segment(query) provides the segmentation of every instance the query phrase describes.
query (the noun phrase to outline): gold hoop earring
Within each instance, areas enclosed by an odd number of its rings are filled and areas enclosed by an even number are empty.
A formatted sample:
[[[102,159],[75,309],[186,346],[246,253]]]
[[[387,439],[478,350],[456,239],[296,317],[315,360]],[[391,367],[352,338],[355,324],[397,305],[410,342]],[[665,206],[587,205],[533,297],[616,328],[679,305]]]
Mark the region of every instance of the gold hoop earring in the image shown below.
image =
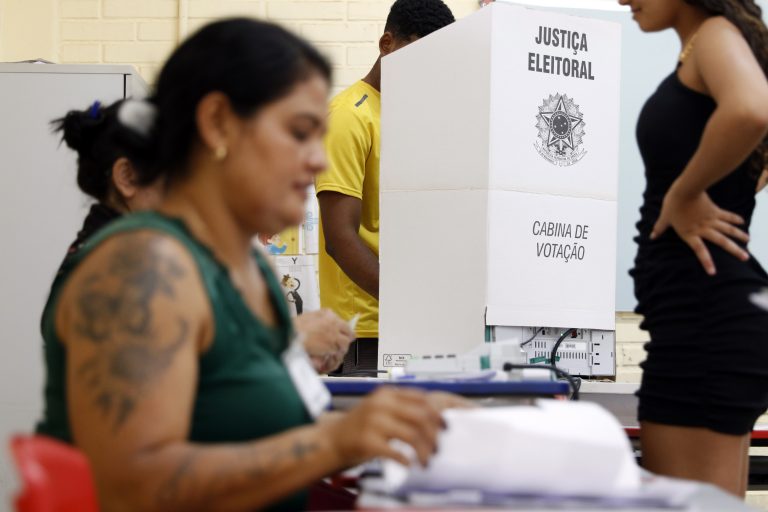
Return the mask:
[[[228,155],[228,151],[226,147],[224,146],[218,146],[214,152],[214,156],[217,161],[221,161],[225,159]]]

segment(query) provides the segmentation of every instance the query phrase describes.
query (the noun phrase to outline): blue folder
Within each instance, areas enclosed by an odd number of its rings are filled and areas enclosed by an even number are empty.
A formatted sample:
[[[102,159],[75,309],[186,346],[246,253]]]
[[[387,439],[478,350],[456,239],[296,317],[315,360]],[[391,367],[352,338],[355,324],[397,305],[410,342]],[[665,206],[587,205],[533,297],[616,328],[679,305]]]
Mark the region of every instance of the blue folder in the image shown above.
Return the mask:
[[[477,382],[413,380],[400,381],[379,379],[359,380],[340,377],[323,379],[325,384],[333,396],[359,396],[368,394],[380,386],[387,385],[412,387],[432,391],[443,391],[465,396],[548,397],[559,395],[565,395],[569,393],[569,386],[566,382],[543,381],[505,381]]]

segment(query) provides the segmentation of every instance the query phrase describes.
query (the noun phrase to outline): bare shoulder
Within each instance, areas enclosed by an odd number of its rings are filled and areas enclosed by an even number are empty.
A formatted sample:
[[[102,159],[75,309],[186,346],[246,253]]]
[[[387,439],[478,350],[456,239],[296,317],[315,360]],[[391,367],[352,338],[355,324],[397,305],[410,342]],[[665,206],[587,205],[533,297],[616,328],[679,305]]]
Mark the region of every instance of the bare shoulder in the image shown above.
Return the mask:
[[[725,100],[743,103],[747,101],[761,103],[765,95],[765,75],[752,49],[742,33],[732,22],[721,16],[715,16],[706,20],[699,30],[694,46],[692,62],[708,93],[719,103]]]
[[[211,320],[203,287],[193,258],[180,242],[167,235],[149,230],[115,234],[93,249],[75,270],[63,289],[56,313],[56,332],[67,350],[68,404],[75,439],[94,454],[90,439],[97,439],[100,425],[109,425],[113,433],[131,424],[146,428],[146,418],[159,415],[152,404],[165,396],[159,390],[172,390],[178,402],[188,407],[191,402],[196,359],[210,335]],[[183,432],[183,422],[174,427]]]
[[[711,35],[712,31],[723,30],[733,31],[736,33],[740,33],[739,29],[729,20],[724,16],[711,16],[705,20],[701,26],[700,31],[708,31]]]
[[[115,334],[115,330],[128,332],[138,336],[157,328],[157,323],[162,321],[166,313],[174,311],[184,312],[185,322],[190,329],[204,325],[208,308],[202,281],[192,256],[182,244],[171,236],[153,230],[139,230],[114,235],[95,248],[77,267],[63,289],[56,317],[57,330],[65,343],[74,329],[78,338],[84,337],[97,341]]]
[[[704,46],[719,45],[731,41],[735,42],[740,41],[746,44],[746,42],[739,28],[723,16],[713,16],[704,21],[697,34],[696,46]]]

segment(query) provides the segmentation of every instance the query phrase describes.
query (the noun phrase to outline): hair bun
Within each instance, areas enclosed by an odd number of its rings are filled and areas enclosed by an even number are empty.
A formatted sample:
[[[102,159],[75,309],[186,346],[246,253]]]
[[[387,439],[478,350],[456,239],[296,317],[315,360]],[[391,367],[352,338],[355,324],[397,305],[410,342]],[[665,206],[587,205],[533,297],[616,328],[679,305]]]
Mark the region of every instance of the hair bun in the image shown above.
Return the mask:
[[[92,108],[84,111],[75,110],[68,112],[64,118],[60,120],[58,128],[62,133],[62,137],[68,147],[80,153],[86,153],[92,147],[99,130],[98,129],[103,119],[102,113],[97,109]]]

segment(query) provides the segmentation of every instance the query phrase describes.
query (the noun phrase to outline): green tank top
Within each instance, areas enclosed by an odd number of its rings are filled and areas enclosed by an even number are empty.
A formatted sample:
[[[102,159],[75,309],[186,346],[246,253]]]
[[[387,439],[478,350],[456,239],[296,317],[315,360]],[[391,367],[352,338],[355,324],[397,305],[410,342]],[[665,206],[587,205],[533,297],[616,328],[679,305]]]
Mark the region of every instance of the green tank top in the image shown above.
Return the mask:
[[[277,313],[278,325],[273,328],[266,326],[257,319],[231,281],[227,270],[214,256],[209,249],[196,240],[181,221],[153,212],[144,212],[127,216],[113,222],[98,232],[77,251],[66,258],[55,279],[42,318],[42,330],[47,368],[44,417],[37,427],[37,432],[71,443],[72,439],[66,401],[66,351],[57,336],[54,323],[57,299],[67,279],[77,265],[97,246],[109,237],[118,233],[140,230],[158,231],[179,241],[191,254],[199,271],[213,311],[215,330],[212,346],[199,359],[199,375],[191,423],[190,441],[200,443],[247,442],[282,432],[288,429],[310,423],[311,419],[281,359],[291,337],[292,323],[280,284],[262,255],[254,250],[254,256],[268,287],[272,303]],[[306,494],[300,493],[277,505],[273,510],[301,510],[305,508]]]

